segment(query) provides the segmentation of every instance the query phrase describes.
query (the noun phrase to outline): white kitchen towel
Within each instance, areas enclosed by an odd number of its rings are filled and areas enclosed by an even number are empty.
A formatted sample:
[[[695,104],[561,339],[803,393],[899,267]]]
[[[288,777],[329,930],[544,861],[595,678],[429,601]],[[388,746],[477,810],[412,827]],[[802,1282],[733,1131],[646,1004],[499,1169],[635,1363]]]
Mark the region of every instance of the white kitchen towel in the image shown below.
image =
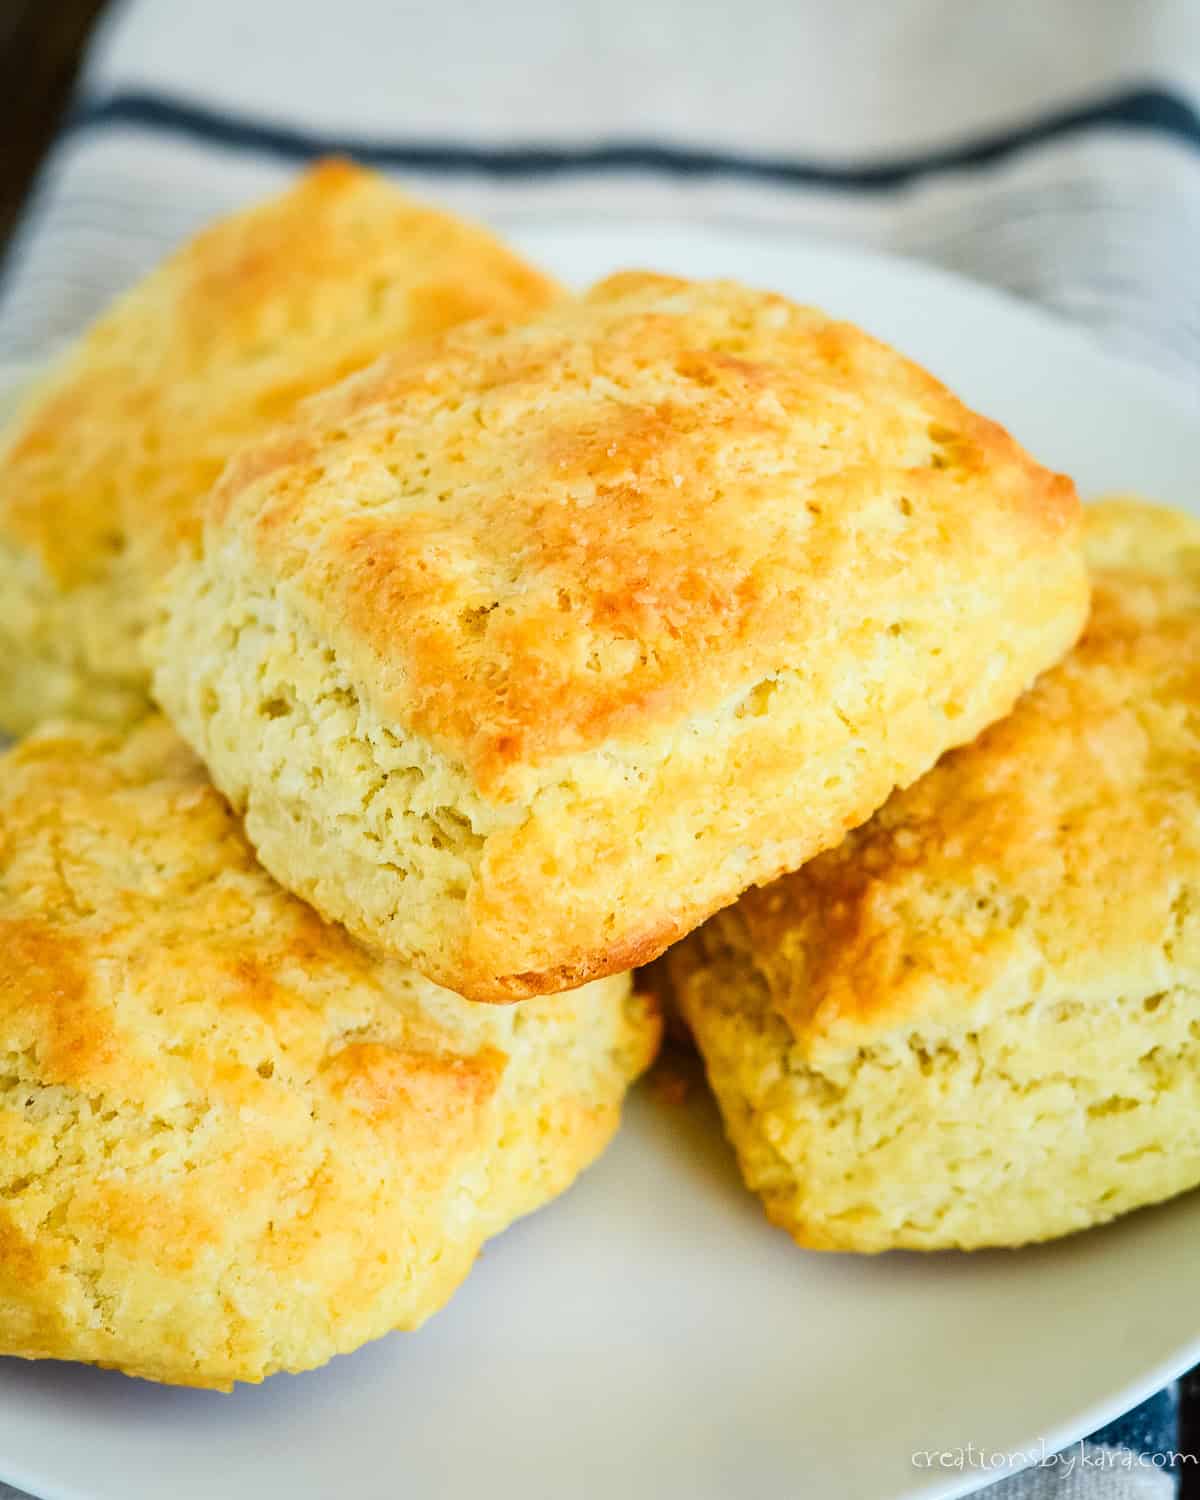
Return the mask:
[[[1114,348],[1195,382],[1200,378],[1200,5],[1190,0],[1019,0],[1000,6],[953,0],[741,0],[507,0],[335,0],[127,0],[110,11],[89,57],[77,99],[8,256],[0,289],[0,360],[39,361],[180,238],[211,217],[281,185],[306,159],[332,151],[352,154],[441,201],[508,229],[540,220],[666,219],[749,224],[881,247],[934,261],[1040,302]],[[1165,1392],[1152,1406],[1154,1431],[1131,1436],[1129,1425],[994,1488],[995,1500],[1159,1500],[1175,1490],[1159,1459],[1172,1444],[1173,1397]]]
[[[544,217],[670,217],[787,226],[921,256],[1040,301],[1091,329],[1110,346],[1194,380],[1200,368],[1200,4],[1184,0],[1011,0],[1001,7],[950,0],[741,0],[506,0],[336,0],[133,0],[112,10],[92,52],[75,112],[46,170],[0,289],[0,351],[6,360],[37,357],[91,316],[108,296],[209,216],[281,184],[298,163],[321,151],[345,150],[503,228]]]

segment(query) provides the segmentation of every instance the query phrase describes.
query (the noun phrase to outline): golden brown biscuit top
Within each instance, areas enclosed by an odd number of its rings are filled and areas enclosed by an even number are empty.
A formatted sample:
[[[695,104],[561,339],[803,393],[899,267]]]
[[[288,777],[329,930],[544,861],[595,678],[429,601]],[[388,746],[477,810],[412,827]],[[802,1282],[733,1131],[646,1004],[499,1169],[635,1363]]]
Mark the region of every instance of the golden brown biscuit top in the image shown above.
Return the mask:
[[[125,738],[103,730],[65,725],[38,731],[0,761],[0,1050],[31,1055],[39,1084],[121,1099],[152,1114],[206,1098],[210,1127],[239,1113],[325,1108],[327,1125],[344,1110],[395,1129],[400,1147],[413,1149],[412,1172],[439,1167],[480,1128],[483,1108],[503,1077],[510,1048],[520,1044],[508,1008],[472,1006],[391,961],[376,959],[275,884],[258,865],[234,818],[189,751],[162,720],[149,720]],[[555,1014],[551,1003],[526,1015],[528,1037]]]
[[[551,301],[557,288],[482,230],[412,201],[378,175],[333,160],[308,171],[290,191],[201,232],[115,305],[51,374],[10,430],[0,461],[0,529],[39,552],[49,572],[65,587],[103,570],[108,558],[130,546],[153,573],[172,562],[177,547],[199,535],[198,504],[236,446],[291,412],[298,400],[368,363],[384,349],[476,316],[524,316]]]
[[[1038,467],[1004,431],[968,410],[928,374],[854,327],[734,283],[703,284],[628,272],[522,326],[456,329],[427,350],[400,352],[305,405],[297,424],[241,455],[214,492],[209,550],[247,546],[254,570],[283,585],[385,716],[427,736],[495,792],[511,765],[537,765],[711,710],[780,668],[872,633],[885,611],[916,616],[945,590],[987,588],[995,569],[1073,548],[1078,506],[1071,483]]]
[[[1149,505],[1113,500],[1086,509],[1086,551],[1095,568],[1092,618],[1078,647],[1023,698],[1013,713],[888,802],[869,822],[799,871],[745,897],[714,921],[708,941],[730,945],[765,977],[776,1006],[808,1053],[869,1044],[893,1032],[954,1022],[992,1002],[1033,1001],[1052,975],[1056,993],[1106,994],[1123,984],[1163,989],[1183,974],[1200,981],[1200,521]]]

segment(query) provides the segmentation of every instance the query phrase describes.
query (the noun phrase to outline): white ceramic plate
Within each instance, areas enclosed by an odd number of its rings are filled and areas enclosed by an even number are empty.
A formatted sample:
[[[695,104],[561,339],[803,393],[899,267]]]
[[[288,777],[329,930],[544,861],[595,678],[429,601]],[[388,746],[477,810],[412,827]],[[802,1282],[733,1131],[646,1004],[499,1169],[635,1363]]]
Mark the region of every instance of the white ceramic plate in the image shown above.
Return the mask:
[[[969,1447],[999,1457],[1052,1451],[1123,1411],[1200,1357],[1200,1196],[1050,1247],[1014,1253],[856,1258],[802,1253],[768,1224],[743,1190],[701,1089],[685,1109],[642,1089],[613,1150],[566,1198],[494,1243],[452,1305],[416,1335],[395,1335],[310,1375],[278,1378],[230,1397],[160,1388],[100,1371],[0,1359],[0,1476],[51,1500],[295,1500],[461,1497],[621,1496],[623,1500],[772,1500],[800,1494],[839,1500],[929,1500],[963,1494],[997,1477],[997,1469],[941,1466]],[[1125,487],[1185,506],[1200,501],[1200,402],[1159,379],[1104,357],[1078,334],[1021,305],[925,268],[789,238],[645,226],[541,229],[516,236],[529,253],[574,282],[632,263],[693,274],[730,274],[848,315],[913,354],[1019,436],[1044,461],[1072,472],[1085,495]]]

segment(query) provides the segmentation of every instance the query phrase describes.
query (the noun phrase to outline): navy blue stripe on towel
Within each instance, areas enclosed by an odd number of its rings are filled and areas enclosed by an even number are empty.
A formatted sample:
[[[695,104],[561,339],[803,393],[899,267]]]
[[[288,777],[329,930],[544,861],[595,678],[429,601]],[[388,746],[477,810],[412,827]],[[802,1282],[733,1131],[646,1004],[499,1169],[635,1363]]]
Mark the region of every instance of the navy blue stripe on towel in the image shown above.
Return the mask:
[[[329,136],[152,92],[131,91],[80,101],[66,122],[65,133],[77,135],[112,126],[127,126],[300,162],[328,154],[349,155],[365,165],[507,179],[522,179],[635,171],[677,178],[734,177],[788,186],[812,186],[845,191],[890,191],[935,173],[993,164],[1032,147],[1102,129],[1150,133],[1200,150],[1200,112],[1180,94],[1148,86],[1123,92],[1048,114],[1029,124],[923,153],[838,165],[797,158],[763,157],[638,141],[609,141],[581,147],[464,145],[432,141],[387,142],[379,139]]]

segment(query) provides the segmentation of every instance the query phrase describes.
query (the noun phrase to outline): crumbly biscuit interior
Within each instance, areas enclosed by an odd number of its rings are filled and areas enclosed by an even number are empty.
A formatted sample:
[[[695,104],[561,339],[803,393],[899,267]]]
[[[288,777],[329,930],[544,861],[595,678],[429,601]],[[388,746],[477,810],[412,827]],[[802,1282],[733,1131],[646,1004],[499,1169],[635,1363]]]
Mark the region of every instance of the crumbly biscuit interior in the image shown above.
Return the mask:
[[[1112,975],[1115,993],[1093,996],[1060,991],[1044,968],[1010,973],[1004,992],[981,1004],[968,1027],[923,1025],[896,1031],[865,1047],[812,1057],[801,1049],[774,1003],[765,976],[711,930],[705,933],[706,968],[676,974],[676,992],[700,1046],[748,1187],[762,1196],[769,1216],[809,1248],[866,1251],[1014,1245],[1069,1234],[1200,1183],[1200,990],[1181,983],[1147,992]]]

